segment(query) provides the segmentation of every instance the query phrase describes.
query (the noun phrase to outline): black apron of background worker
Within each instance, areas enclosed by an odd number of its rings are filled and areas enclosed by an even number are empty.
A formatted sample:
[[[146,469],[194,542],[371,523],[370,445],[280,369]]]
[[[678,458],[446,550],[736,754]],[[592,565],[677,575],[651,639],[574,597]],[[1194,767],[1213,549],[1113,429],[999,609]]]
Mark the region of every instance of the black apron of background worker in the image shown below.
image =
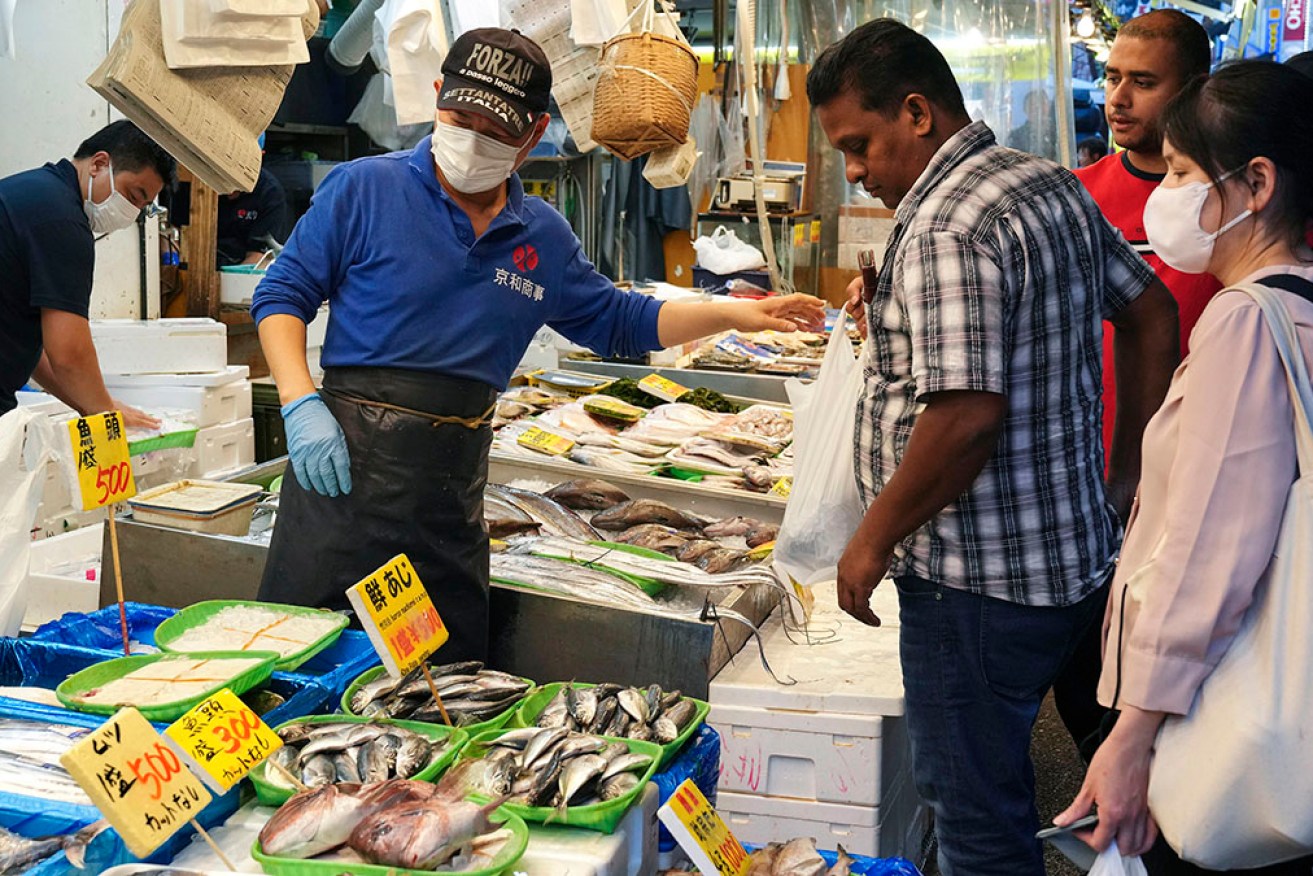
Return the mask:
[[[482,511],[492,433],[489,414],[498,390],[479,382],[399,369],[353,367],[326,369],[321,395],[345,434],[350,456],[352,492],[330,499],[298,483],[290,464],[285,472],[278,516],[259,593],[261,600],[335,609],[348,608],[345,591],[401,552],[409,557],[451,635],[439,653],[442,662],[486,658],[488,635],[488,538]],[[450,421],[450,417],[482,422],[475,429]]]

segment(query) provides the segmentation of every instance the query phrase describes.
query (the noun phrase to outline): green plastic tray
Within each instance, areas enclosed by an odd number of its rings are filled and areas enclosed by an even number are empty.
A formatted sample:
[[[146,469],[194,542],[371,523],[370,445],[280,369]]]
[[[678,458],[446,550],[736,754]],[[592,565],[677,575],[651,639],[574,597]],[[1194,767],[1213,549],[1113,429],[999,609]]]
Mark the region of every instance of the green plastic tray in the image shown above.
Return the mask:
[[[264,854],[257,839],[253,845],[251,854],[266,874],[277,876],[338,876],[345,873],[351,876],[432,876],[433,871],[408,870],[377,865],[283,858]],[[510,829],[515,835],[507,845],[495,866],[479,870],[460,871],[460,876],[495,876],[510,871],[525,853],[529,840],[529,830],[523,819],[503,806],[490,816],[490,821]]]
[[[530,694],[520,705],[507,728],[524,728],[534,726],[537,719],[547,705],[564,686],[564,683],[553,683],[542,686]],[[688,740],[704,722],[709,712],[709,703],[685,695],[683,698],[695,704],[696,710],[693,718],[674,741],[660,746],[661,754],[659,769],[664,769],[678,754]],[[597,685],[582,683],[574,683],[575,688],[591,688]]]
[[[536,691],[536,683],[529,679],[524,678],[531,686],[522,699],[508,707],[506,711],[486,721],[460,728],[472,737],[484,732],[502,728],[511,720],[522,702]],[[349,703],[358,689],[386,672],[386,668],[382,666],[375,666],[358,676],[347,688],[340,701],[342,712],[348,715],[354,715]]]
[[[129,454],[134,456],[150,452],[167,449],[188,448],[193,446],[198,429],[186,429],[129,442],[128,446]]]
[[[97,714],[111,715],[117,712],[123,705],[81,703],[77,697],[151,663],[183,657],[196,658],[260,658],[259,664],[195,696],[166,703],[149,706],[136,706],[139,712],[151,722],[172,722],[207,697],[226,687],[239,696],[267,681],[272,674],[277,657],[276,652],[248,651],[209,651],[180,654],[162,654],[136,655],[116,658],[95,664],[67,678],[56,690],[57,697],[65,705],[75,710]]]
[[[599,738],[626,744],[630,751],[649,755],[653,761],[641,776],[639,784],[629,793],[615,800],[567,808],[564,818],[558,818],[554,807],[531,807],[507,802],[503,808],[518,815],[526,821],[578,827],[610,834],[614,832],[631,806],[657,771],[662,754],[659,746],[653,743],[604,736]],[[478,734],[462,749],[458,760],[478,759],[485,753],[489,745],[507,731],[500,729]],[[469,799],[491,800],[484,795],[472,794]]]
[[[470,737],[464,729],[416,722],[369,718],[345,715],[314,715],[290,720],[278,726],[275,731],[294,724],[315,724],[338,723],[360,724],[375,723],[395,726],[410,730],[435,740],[451,739],[452,744],[439,760],[409,778],[419,781],[433,781],[445,771],[455,759]],[[266,777],[268,767],[267,762],[263,762],[250,772],[249,776],[255,788],[257,798],[261,805],[279,806],[291,797],[295,792],[269,782]]]
[[[197,603],[183,609],[159,625],[155,633],[155,643],[163,651],[173,651],[172,643],[190,629],[206,622],[227,607],[242,606],[271,609],[291,614],[320,618],[327,617],[336,621],[338,626],[304,649],[279,659],[274,668],[281,671],[290,671],[296,668],[336,642],[350,621],[346,615],[302,606],[259,602],[247,600],[210,600]]]

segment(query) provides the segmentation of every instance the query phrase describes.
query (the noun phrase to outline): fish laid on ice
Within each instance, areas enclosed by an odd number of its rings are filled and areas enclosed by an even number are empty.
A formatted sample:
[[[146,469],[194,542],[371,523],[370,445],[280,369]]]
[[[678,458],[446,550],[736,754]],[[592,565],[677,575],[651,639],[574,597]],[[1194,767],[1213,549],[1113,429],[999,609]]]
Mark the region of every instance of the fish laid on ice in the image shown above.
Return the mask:
[[[540,526],[539,522],[519,507],[496,493],[485,490],[483,516],[491,537],[496,538],[503,538],[520,533],[537,530]]]
[[[618,487],[605,481],[594,479],[578,479],[563,483],[545,492],[546,496],[573,510],[604,510],[629,500],[629,496]]]
[[[609,539],[618,543],[632,545],[659,551],[674,556],[689,542],[689,536],[670,527],[652,523],[630,527]]]
[[[679,529],[700,530],[705,522],[681,511],[665,503],[650,499],[635,499],[612,507],[595,515],[591,522],[594,527],[611,531],[624,530],[643,523],[655,523]]]
[[[490,484],[485,488],[485,496],[491,494],[515,506],[539,523],[545,532],[549,534],[589,541],[598,538],[596,530],[570,509],[558,502],[541,494],[502,485]]]
[[[60,851],[64,851],[75,868],[81,869],[84,862],[84,852],[90,841],[109,825],[106,821],[101,820],[66,835],[31,838],[0,828],[0,873],[22,873]]]

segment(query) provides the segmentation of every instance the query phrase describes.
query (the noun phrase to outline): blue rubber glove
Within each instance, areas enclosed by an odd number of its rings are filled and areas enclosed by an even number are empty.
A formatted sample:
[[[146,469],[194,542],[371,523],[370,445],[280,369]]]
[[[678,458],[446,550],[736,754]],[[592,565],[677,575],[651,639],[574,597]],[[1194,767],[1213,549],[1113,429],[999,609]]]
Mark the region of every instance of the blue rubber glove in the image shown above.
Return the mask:
[[[324,496],[333,497],[351,492],[350,460],[344,432],[317,392],[310,393],[282,407],[289,454],[297,480],[303,485]]]

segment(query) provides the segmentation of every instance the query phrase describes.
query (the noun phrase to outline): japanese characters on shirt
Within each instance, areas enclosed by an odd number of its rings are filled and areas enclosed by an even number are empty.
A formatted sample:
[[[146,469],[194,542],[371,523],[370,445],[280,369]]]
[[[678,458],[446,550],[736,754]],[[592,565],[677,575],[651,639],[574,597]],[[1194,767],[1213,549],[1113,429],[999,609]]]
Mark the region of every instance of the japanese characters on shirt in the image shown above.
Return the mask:
[[[415,669],[444,644],[449,634],[412,564],[404,554],[399,554],[372,574],[347,590],[347,596],[360,617],[363,626],[389,674],[399,677]]]
[[[205,699],[166,729],[165,736],[172,742],[186,764],[216,793],[225,793],[257,766],[282,746],[282,740],[229,689],[225,688]]]
[[[83,510],[92,510],[131,498],[137,492],[132,470],[128,446],[119,412],[116,411],[70,420],[68,426],[76,474]]]
[[[536,302],[542,302],[545,290],[543,286],[536,283],[528,277],[505,268],[494,268],[494,283],[500,286],[507,287]]]
[[[686,779],[658,811],[659,818],[702,873],[723,876],[743,876],[749,871],[749,855],[691,779]]]
[[[121,710],[99,728],[86,736],[60,757],[60,763],[78,783],[136,856],[144,858],[153,852],[188,821],[196,817],[212,799],[210,792],[186,767],[176,752],[135,708],[128,707]]]

